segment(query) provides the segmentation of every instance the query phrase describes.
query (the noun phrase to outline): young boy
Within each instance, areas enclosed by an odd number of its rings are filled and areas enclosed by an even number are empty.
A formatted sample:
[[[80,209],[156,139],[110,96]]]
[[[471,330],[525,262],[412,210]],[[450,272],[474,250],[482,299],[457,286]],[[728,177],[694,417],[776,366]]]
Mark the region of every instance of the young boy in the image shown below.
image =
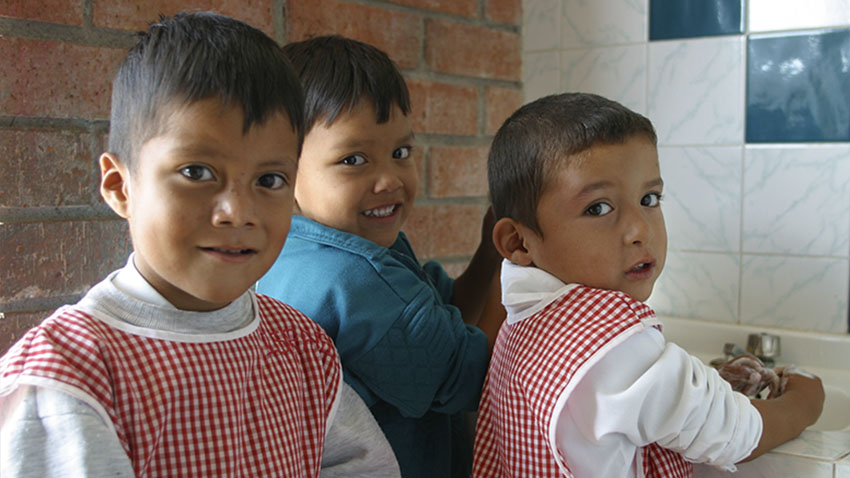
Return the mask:
[[[357,394],[341,385],[341,367],[332,342],[317,325],[287,305],[248,290],[273,263],[283,245],[290,223],[294,182],[303,131],[303,96],[297,79],[277,44],[261,32],[235,20],[209,13],[191,13],[163,19],[149,28],[121,65],[114,81],[109,151],[100,157],[102,195],[113,210],[128,221],[134,251],[126,265],[93,287],[78,304],[63,307],[24,336],[0,361],[0,468],[3,476],[319,476],[377,475],[399,475],[390,447]]]
[[[341,357],[345,378],[369,406],[396,453],[403,477],[450,477],[453,460],[459,475],[468,475],[471,462],[471,443],[451,434],[464,431],[458,413],[476,408],[488,361],[488,339],[482,328],[494,338],[505,312],[498,303],[485,308],[489,292],[497,286],[500,257],[490,241],[490,229],[485,219],[484,239],[464,274],[453,281],[435,261],[421,266],[401,228],[412,209],[419,182],[416,165],[411,152],[413,140],[408,91],[401,74],[385,53],[364,43],[332,35],[287,45],[284,49],[302,80],[306,98],[306,133],[295,189],[296,211],[287,245],[270,271],[259,282],[257,290],[283,300],[317,321],[334,340]]]
[[[497,220],[492,237],[504,260],[501,274],[502,298],[509,314],[500,331],[482,396],[475,438],[474,476],[596,477],[691,476],[693,461],[733,470],[736,462],[757,456],[800,433],[819,417],[824,397],[820,380],[791,375],[785,394],[776,400],[752,402],[732,389],[716,372],[672,343],[665,343],[659,321],[645,303],[665,263],[666,233],[660,205],[663,183],[659,171],[655,132],[649,120],[612,101],[590,94],[563,94],[542,98],[519,109],[504,123],[494,139],[488,165],[490,192]]]

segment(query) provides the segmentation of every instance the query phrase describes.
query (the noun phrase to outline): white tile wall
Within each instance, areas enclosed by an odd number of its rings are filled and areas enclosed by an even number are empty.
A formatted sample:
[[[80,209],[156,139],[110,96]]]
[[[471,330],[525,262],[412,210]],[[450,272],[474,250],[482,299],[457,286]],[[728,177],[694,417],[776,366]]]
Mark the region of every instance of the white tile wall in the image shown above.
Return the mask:
[[[577,48],[591,46],[612,45],[643,42],[647,37],[648,11],[647,4],[649,0],[571,0],[562,2],[561,39],[561,48]]]
[[[658,132],[661,169],[665,184],[664,212],[667,219],[670,249],[667,265],[649,302],[661,313],[710,320],[833,332],[847,332],[850,279],[850,144],[744,145],[746,86],[746,36],[740,35],[648,42],[648,0],[524,0],[524,88],[526,101],[561,91],[582,91],[602,94],[650,117]],[[747,0],[749,32],[777,32],[850,26],[849,0]]]
[[[850,145],[843,144],[834,146],[814,145],[800,145],[765,147],[748,146],[746,150],[744,176],[743,251],[756,253],[799,254],[821,256],[847,256],[850,249]]]
[[[615,98],[628,107],[643,114],[646,114],[646,68],[647,46],[639,44],[622,46],[565,50],[561,53],[560,76],[560,91],[591,91],[609,98]]]
[[[740,263],[738,254],[709,253],[669,250],[664,271],[657,283],[649,303],[659,314],[724,322],[738,322],[738,316]]]
[[[850,7],[847,0],[821,0],[813,1],[791,0],[746,0],[749,8],[748,21],[749,31],[754,32],[816,28],[827,26],[845,26],[850,24]]]
[[[669,247],[675,249],[727,252],[738,252],[740,241],[742,168],[743,150],[742,146],[723,146],[683,147],[661,146],[659,150],[660,167],[665,184],[662,207],[667,225]]]
[[[847,317],[848,263],[846,259],[798,256],[757,256],[744,254],[742,264],[741,295],[741,323],[828,332],[847,332]]]
[[[744,65],[743,61],[744,45],[743,37],[721,37],[679,41],[662,41],[650,43],[648,67],[649,87],[649,117],[656,126],[660,145],[739,144],[743,142],[744,132]]]

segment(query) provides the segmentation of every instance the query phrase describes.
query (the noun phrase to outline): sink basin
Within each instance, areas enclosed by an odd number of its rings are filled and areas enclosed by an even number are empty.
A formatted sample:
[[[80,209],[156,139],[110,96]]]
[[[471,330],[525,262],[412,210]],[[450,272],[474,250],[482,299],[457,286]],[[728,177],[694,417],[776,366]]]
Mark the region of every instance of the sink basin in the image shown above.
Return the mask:
[[[850,428],[850,396],[847,392],[829,384],[825,384],[824,388],[826,396],[822,413],[820,417],[816,423],[808,428],[820,431],[829,431],[842,430]]]
[[[773,329],[771,333],[782,337],[782,355],[778,358],[777,365],[793,364],[820,377],[824,385],[825,397],[824,407],[820,418],[809,430],[829,432],[842,430],[850,432],[850,371],[847,366],[850,362],[850,336],[843,336]],[[700,321],[667,317],[662,317],[665,337],[707,363],[722,355],[724,343],[746,344],[748,334],[761,332],[766,329],[734,324]]]

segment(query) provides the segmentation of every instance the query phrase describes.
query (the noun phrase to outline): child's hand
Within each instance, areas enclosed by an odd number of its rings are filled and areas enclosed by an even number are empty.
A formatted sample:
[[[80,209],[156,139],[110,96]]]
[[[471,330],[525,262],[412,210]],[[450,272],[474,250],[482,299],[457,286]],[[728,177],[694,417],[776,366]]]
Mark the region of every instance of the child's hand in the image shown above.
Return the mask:
[[[825,398],[825,394],[821,380],[817,377],[809,374],[804,374],[791,372],[789,373],[783,373],[782,377],[785,384],[783,396],[787,396],[793,394],[799,396],[799,412],[802,418],[806,420],[810,425],[816,422],[822,411]]]
[[[769,398],[775,398],[782,393],[780,376],[775,371],[768,368],[755,356],[750,354],[744,354],[725,363],[718,368],[719,375],[732,385],[733,390],[744,394],[750,397],[754,397],[766,388],[770,388]]]
[[[479,251],[485,254],[486,260],[490,261],[501,262],[501,256],[495,246],[493,239],[493,231],[496,221],[492,206],[490,206],[483,217],[481,233],[481,241],[479,247]]]

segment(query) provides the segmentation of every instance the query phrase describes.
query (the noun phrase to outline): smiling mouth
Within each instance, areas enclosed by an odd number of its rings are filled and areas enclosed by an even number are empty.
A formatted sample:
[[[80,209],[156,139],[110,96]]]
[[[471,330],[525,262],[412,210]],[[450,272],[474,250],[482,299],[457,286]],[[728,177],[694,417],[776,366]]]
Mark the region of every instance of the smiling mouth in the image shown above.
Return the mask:
[[[207,251],[223,254],[235,256],[240,256],[254,254],[258,251],[252,249],[233,249],[229,248],[207,247],[201,247],[202,250]]]
[[[397,209],[401,205],[397,204],[392,204],[394,205],[384,206],[364,211],[363,214],[368,217],[374,217],[381,218],[391,216]]]
[[[652,263],[646,262],[645,263],[641,263],[632,268],[629,272],[640,272],[645,271],[652,267]]]

